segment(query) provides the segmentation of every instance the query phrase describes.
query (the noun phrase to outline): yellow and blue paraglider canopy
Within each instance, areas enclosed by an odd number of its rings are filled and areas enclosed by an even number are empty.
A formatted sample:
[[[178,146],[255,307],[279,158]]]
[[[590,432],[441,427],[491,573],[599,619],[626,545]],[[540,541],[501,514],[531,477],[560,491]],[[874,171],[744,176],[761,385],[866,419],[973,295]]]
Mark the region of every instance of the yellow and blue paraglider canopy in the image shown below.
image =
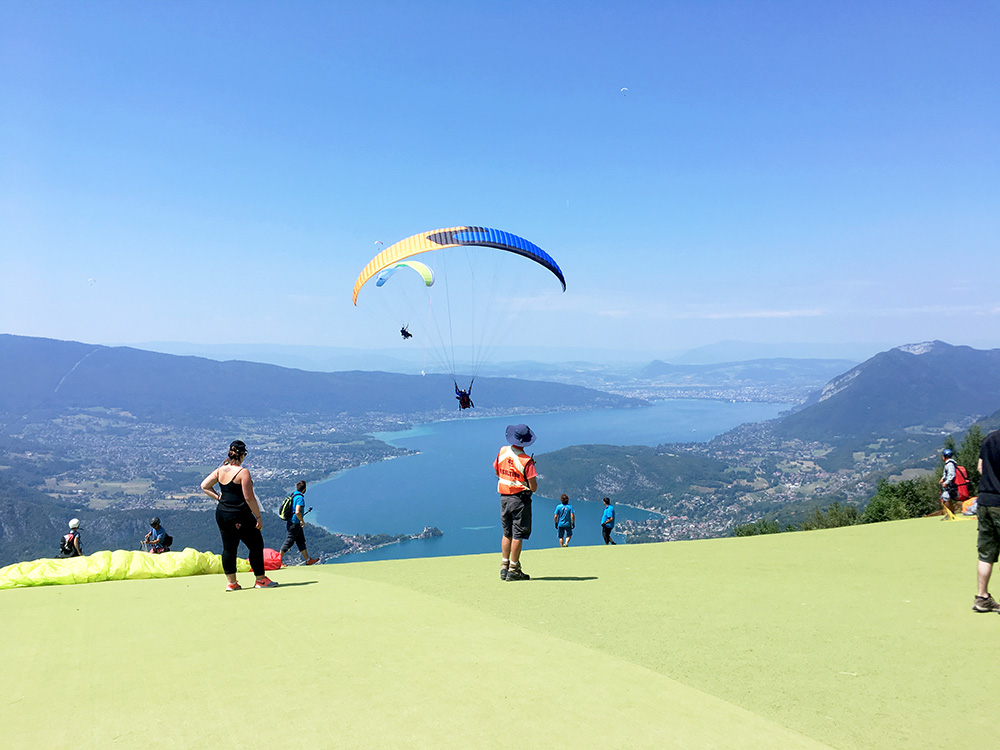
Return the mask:
[[[519,236],[500,230],[476,226],[461,226],[434,230],[413,235],[395,243],[378,254],[365,267],[356,280],[351,301],[356,305],[359,292],[367,281],[404,260],[418,254],[451,247],[474,246],[493,248],[523,256],[538,263],[553,273],[558,278],[564,292],[566,284],[562,271],[550,255],[533,243]]]

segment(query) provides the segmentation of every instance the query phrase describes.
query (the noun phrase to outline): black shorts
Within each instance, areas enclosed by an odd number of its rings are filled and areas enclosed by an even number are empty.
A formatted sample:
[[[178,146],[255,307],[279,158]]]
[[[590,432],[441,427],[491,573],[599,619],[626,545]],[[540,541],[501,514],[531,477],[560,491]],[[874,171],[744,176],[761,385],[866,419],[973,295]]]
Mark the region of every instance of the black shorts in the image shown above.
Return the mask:
[[[304,551],[307,547],[304,535],[304,528],[298,523],[294,523],[291,521],[286,521],[286,528],[287,534],[286,539],[280,550],[282,554],[290,550],[294,543],[300,551]]]
[[[508,538],[526,540],[530,538],[532,519],[530,495],[526,500],[519,494],[514,495],[501,495],[501,520],[503,536]]]
[[[1000,507],[979,505],[977,510],[978,524],[978,533],[977,548],[979,561],[989,563],[996,563],[1000,557]]]

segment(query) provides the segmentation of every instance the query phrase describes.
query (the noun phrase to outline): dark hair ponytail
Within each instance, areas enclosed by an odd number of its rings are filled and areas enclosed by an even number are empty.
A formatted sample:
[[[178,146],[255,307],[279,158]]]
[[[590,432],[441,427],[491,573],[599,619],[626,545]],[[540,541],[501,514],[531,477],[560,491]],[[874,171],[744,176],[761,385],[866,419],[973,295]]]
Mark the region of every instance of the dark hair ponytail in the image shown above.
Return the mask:
[[[239,463],[247,454],[246,444],[241,440],[233,440],[229,447],[228,457],[224,464]]]

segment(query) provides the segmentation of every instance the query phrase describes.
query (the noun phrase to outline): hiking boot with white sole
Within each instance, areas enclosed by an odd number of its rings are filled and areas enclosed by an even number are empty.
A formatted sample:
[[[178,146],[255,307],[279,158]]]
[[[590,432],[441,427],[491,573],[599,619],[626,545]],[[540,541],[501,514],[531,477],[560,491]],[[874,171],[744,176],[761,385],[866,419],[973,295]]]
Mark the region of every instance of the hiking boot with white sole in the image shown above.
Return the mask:
[[[1000,604],[989,594],[985,597],[981,597],[977,595],[974,599],[973,610],[980,613],[995,612],[1000,613]]]

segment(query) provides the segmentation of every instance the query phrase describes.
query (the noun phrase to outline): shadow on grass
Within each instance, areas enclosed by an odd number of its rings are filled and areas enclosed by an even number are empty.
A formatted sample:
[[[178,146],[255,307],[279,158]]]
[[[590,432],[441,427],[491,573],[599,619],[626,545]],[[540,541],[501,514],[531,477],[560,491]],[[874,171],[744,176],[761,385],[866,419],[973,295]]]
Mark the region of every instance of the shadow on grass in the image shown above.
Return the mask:
[[[315,584],[319,582],[314,580],[315,581],[289,582],[279,582],[279,588],[285,588],[299,586],[305,586]]]
[[[576,577],[572,576],[557,576],[539,577],[535,576],[530,580],[541,581],[589,581],[599,579],[595,576]]]

